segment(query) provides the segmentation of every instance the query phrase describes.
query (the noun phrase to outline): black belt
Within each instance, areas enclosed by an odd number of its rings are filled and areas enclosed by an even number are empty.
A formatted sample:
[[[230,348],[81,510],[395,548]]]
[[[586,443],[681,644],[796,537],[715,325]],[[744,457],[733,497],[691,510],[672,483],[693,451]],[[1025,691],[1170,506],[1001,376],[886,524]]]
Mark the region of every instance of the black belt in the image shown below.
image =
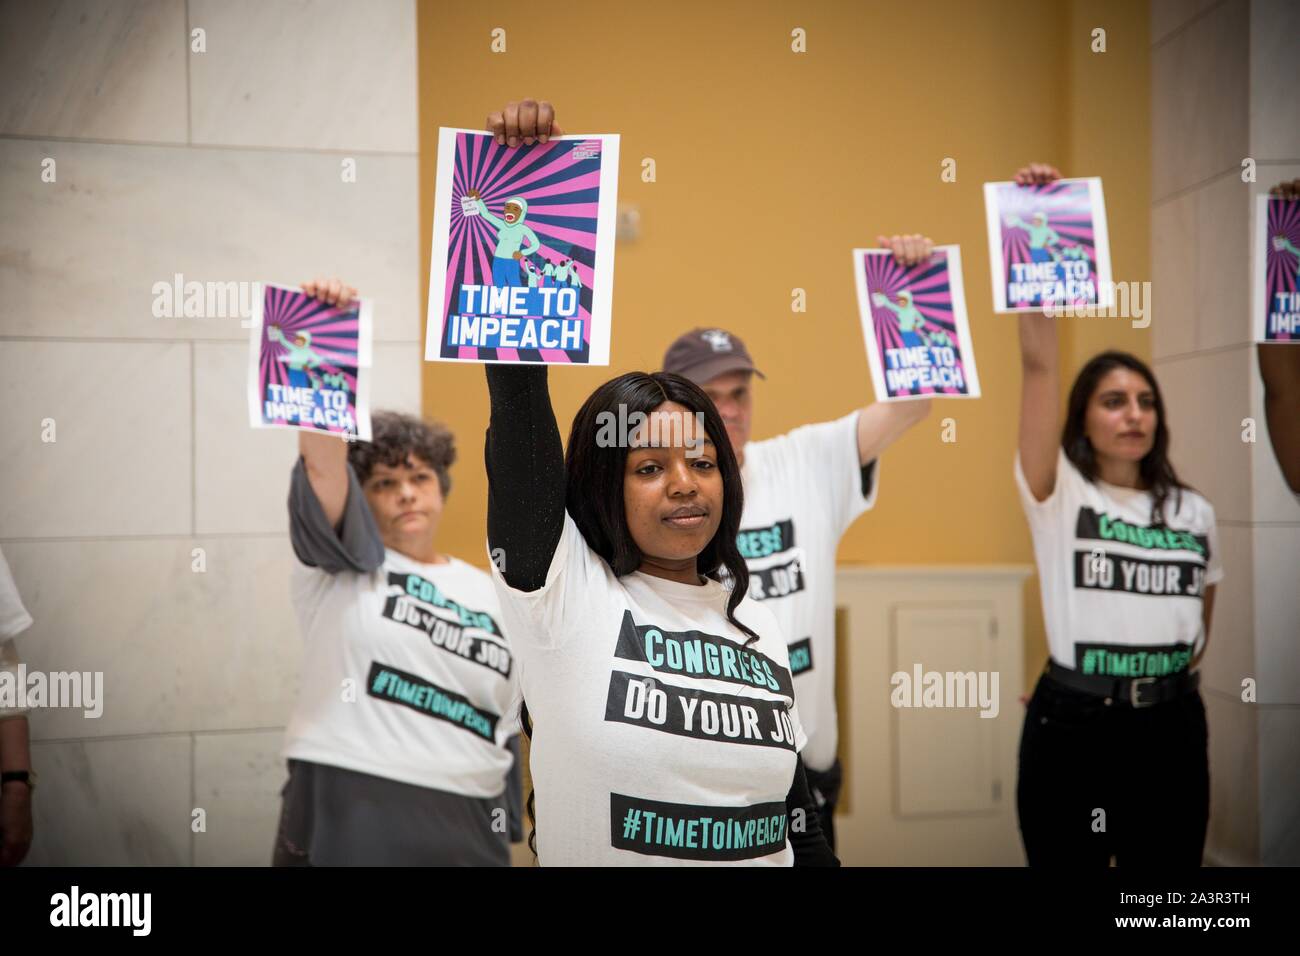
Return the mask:
[[[1106,704],[1119,703],[1138,708],[1170,701],[1195,691],[1200,683],[1200,671],[1186,671],[1164,677],[1112,678],[1100,675],[1085,675],[1076,670],[1064,667],[1050,660],[1046,673],[1051,679],[1070,688],[1098,697],[1106,698]]]

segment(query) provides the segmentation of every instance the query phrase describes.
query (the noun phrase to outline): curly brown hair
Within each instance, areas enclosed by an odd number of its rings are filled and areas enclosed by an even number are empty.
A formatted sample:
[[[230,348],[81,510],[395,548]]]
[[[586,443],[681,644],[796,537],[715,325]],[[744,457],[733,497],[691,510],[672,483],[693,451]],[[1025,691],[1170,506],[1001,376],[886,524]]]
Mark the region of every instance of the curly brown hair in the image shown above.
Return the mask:
[[[368,442],[359,441],[349,444],[348,460],[363,485],[368,479],[377,463],[393,467],[404,464],[410,455],[421,459],[434,469],[439,481],[442,494],[446,498],[451,486],[450,467],[455,462],[456,452],[453,433],[439,422],[427,422],[415,416],[392,411],[374,411],[371,416],[372,439]]]

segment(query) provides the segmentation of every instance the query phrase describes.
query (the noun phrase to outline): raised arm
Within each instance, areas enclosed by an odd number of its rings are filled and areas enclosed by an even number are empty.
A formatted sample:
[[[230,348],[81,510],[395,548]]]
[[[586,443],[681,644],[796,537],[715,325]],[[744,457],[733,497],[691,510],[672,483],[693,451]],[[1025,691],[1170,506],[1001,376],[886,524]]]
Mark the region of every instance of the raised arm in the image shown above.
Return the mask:
[[[566,476],[561,439],[550,401],[546,366],[489,364],[486,369],[491,408],[485,447],[485,461],[488,479],[488,540],[493,559],[509,586],[530,592],[543,586],[564,526]]]
[[[321,505],[327,520],[332,528],[337,528],[342,518],[348,492],[347,463],[347,443],[336,435],[299,431],[299,449],[311,488]]]
[[[488,541],[494,560],[509,586],[530,592],[542,586],[562,533],[565,511],[565,470],[561,440],[550,402],[546,366],[489,364],[485,367],[491,404],[490,421],[485,444],[485,461],[488,478]],[[529,145],[563,135],[550,102],[525,99],[488,115],[485,127],[501,146]]]
[[[858,417],[858,447],[860,464],[864,466],[880,456],[883,451],[902,436],[906,431],[927,417],[931,409],[931,399],[919,399],[914,401],[894,402],[875,402],[863,408]]]
[[[1030,489],[1036,499],[1042,501],[1050,497],[1055,486],[1057,453],[1059,442],[1058,424],[1060,371],[1055,320],[1042,314],[1026,313],[1019,316],[1019,335],[1021,352],[1022,382],[1018,448],[1022,469]],[[1061,178],[1059,172],[1054,166],[1034,163],[1017,171],[1015,182],[1020,186],[1048,184]]]
[[[337,528],[342,518],[346,503],[349,485],[346,466],[347,460],[347,444],[340,438],[334,435],[299,431],[299,449],[311,487],[320,503],[331,528]],[[315,279],[300,286],[304,292],[329,305],[344,306],[356,296],[356,290],[336,279]]]
[[[908,402],[876,402],[862,408],[858,420],[858,447],[860,464],[864,466],[879,457],[881,453],[908,430],[930,414],[932,400],[922,399]],[[887,236],[879,235],[877,239],[879,245],[892,251],[897,263],[907,268],[929,258],[933,252],[933,240],[919,234]],[[899,309],[886,297],[881,304],[897,313]]]
[[[1026,313],[1019,316],[1022,376],[1021,403],[1018,448],[1023,472],[1030,489],[1038,501],[1049,498],[1055,486],[1057,454],[1059,442],[1059,364],[1057,350],[1057,333],[1055,320],[1042,314]]]
[[[505,227],[505,222],[503,220],[491,213],[486,204],[481,198],[477,190],[472,189],[466,195],[476,203],[479,210],[480,217],[485,221],[499,230]]]
[[[898,315],[901,311],[901,307],[899,306],[882,293],[877,293],[874,301],[879,307],[883,307]]]

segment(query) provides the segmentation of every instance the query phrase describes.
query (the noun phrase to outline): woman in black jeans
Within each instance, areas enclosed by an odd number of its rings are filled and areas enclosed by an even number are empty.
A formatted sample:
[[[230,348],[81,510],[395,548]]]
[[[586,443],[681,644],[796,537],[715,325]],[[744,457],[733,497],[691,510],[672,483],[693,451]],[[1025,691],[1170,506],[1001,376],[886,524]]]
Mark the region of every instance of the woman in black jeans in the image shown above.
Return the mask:
[[[1169,430],[1159,388],[1149,368],[1133,355],[1103,352],[1086,363],[1072,386],[1063,433],[1058,431],[1059,381],[1056,320],[1038,313],[1019,316],[1023,377],[1016,483],[1032,532],[1051,658],[1027,708],[1019,755],[1018,808],[1023,841],[1030,866],[1107,864],[1198,866],[1202,856],[1209,802],[1206,718],[1195,669],[1207,644],[1216,583],[1223,577],[1213,510],[1208,501],[1179,480],[1167,456]],[[1016,174],[1021,186],[1050,183],[1060,176],[1051,166],[1033,165]]]

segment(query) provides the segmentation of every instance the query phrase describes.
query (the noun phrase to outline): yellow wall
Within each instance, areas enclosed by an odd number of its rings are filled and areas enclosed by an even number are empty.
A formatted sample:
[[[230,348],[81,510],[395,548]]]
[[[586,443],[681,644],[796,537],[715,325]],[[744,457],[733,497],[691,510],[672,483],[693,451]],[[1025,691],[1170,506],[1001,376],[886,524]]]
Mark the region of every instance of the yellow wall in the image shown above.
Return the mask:
[[[1149,282],[1150,127],[1149,34],[1147,5],[1123,0],[1076,1],[1070,4],[1067,28],[1067,97],[1069,122],[1065,130],[1064,158],[1071,174],[1103,177],[1115,281]],[[1151,361],[1150,329],[1134,329],[1130,320],[1118,319],[1082,319],[1066,323],[1069,353],[1065,359],[1072,373],[1090,356],[1110,347],[1125,350]],[[1106,52],[1091,52],[1091,30],[1105,28]]]
[[[719,325],[742,335],[769,380],[757,384],[756,439],[841,414],[872,399],[848,251],[884,232],[916,231],[962,247],[968,307],[984,396],[978,401],[946,401],[884,457],[879,505],[844,536],[839,559],[866,563],[1033,563],[1029,539],[1012,482],[1019,381],[1015,318],[992,315],[981,184],[1036,158],[1056,162],[1065,174],[1104,177],[1116,279],[1148,279],[1148,82],[1146,5],[1126,2],[876,3],[666,2],[618,5],[572,0],[553,16],[544,4],[513,2],[467,5],[421,0],[418,9],[420,98],[422,286],[426,300],[438,126],[481,127],[488,112],[523,96],[550,99],[566,131],[621,133],[620,200],[640,207],[643,238],[617,247],[612,366],[553,372],[552,392],[563,435],[581,401],[601,380],[634,368],[657,368],[667,342],[694,325]],[[486,568],[482,437],[488,413],[482,368],[430,362],[423,367],[424,412],[453,427],[461,454],[440,547]],[[1067,378],[1087,355],[1112,344],[1149,356],[1148,334],[1121,320],[1075,320],[1061,338]],[[1034,676],[1046,654],[1035,587],[1027,588],[1027,673]],[[1090,53],[1090,30],[1107,29],[1107,53]],[[807,30],[807,54],[789,51],[793,27]],[[490,52],[490,30],[507,30],[507,53]],[[957,443],[940,442],[941,419],[957,420]],[[808,312],[790,312],[791,289],[806,289]],[[957,159],[957,182],[940,181],[943,158]],[[657,182],[641,182],[641,160],[656,160]]]

